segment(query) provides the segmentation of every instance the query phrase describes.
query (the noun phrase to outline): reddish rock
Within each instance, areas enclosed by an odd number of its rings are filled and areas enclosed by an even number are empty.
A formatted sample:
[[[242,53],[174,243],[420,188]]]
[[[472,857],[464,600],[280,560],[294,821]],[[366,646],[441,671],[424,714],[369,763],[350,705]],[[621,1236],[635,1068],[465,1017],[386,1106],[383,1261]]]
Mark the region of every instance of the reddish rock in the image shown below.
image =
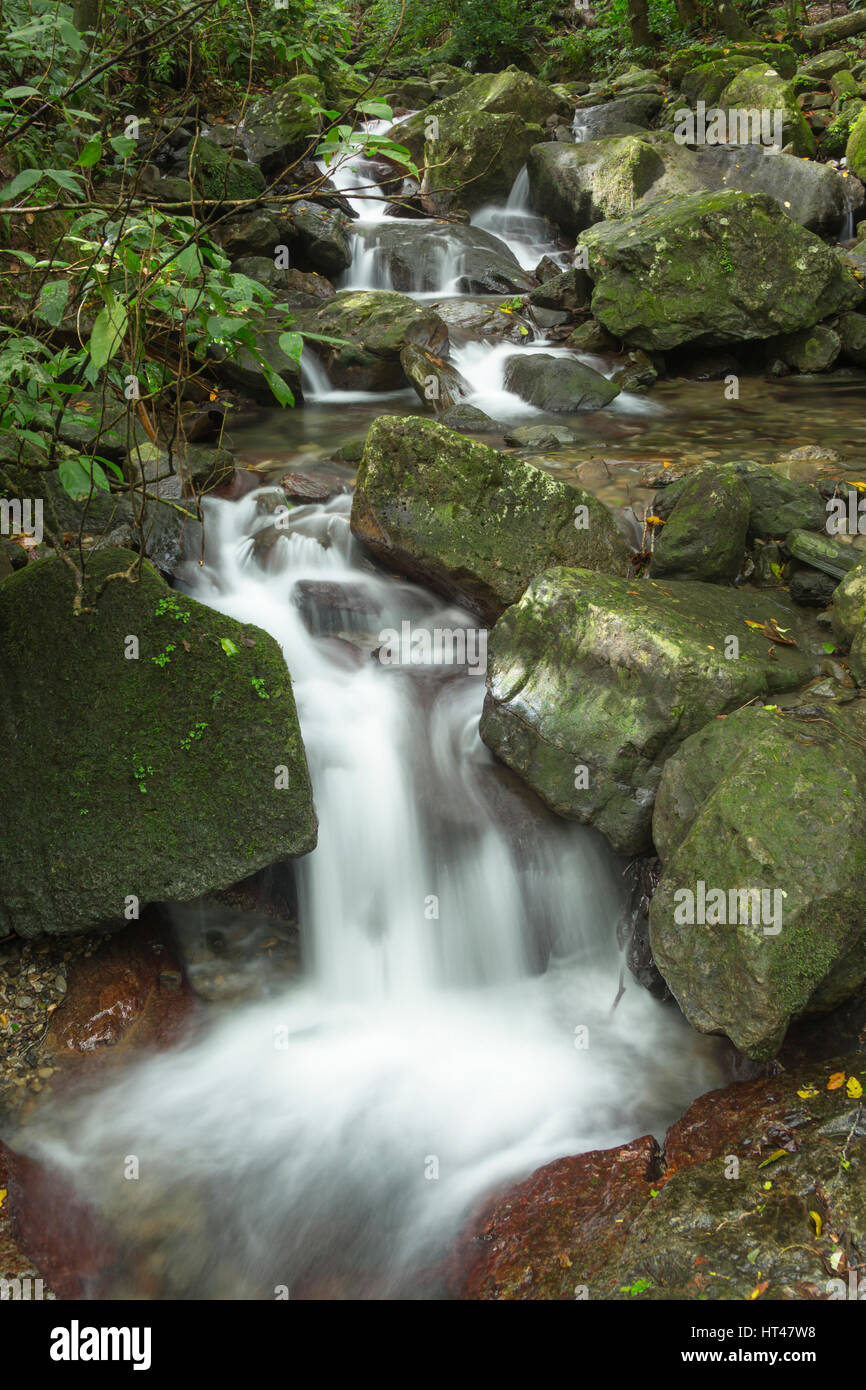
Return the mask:
[[[43,1049],[58,1070],[51,1082],[54,1094],[72,1084],[87,1084],[95,1070],[119,1065],[129,1053],[173,1047],[194,1024],[197,1005],[184,977],[169,934],[163,926],[141,922],[105,940],[91,956],[71,961],[68,974],[66,999],[52,1016]]]
[[[645,1206],[658,1169],[659,1149],[652,1136],[644,1136],[624,1146],[558,1160],[534,1172],[528,1179],[494,1198],[470,1221],[456,1251],[456,1269],[451,1284],[452,1297],[468,1300],[570,1300],[581,1296],[581,1286],[589,1286],[595,1272],[618,1254],[631,1222]]]
[[[662,1183],[667,1182],[674,1173],[695,1163],[702,1163],[721,1154],[758,1157],[767,1149],[775,1151],[791,1143],[794,1131],[809,1118],[808,1109],[797,1095],[798,1081],[792,1073],[782,1074],[734,1084],[699,1097],[667,1132],[664,1145],[665,1167]]]
[[[7,1195],[0,1215],[6,1215],[5,1223],[0,1222],[0,1262],[13,1265],[11,1277],[21,1277],[34,1268],[47,1286],[60,1299],[98,1298],[107,1294],[120,1263],[120,1257],[98,1216],[84,1204],[63,1176],[53,1170],[15,1152],[0,1141],[0,1188],[6,1188]]]

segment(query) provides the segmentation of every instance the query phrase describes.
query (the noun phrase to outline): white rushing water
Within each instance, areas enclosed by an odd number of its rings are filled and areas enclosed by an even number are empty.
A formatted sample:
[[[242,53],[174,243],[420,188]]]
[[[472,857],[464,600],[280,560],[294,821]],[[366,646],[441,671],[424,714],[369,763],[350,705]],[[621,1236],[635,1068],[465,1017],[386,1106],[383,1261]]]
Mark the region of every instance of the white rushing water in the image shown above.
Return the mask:
[[[315,1297],[431,1296],[439,1287],[429,1268],[453,1239],[474,1200],[493,1186],[563,1154],[611,1145],[668,1124],[695,1095],[718,1081],[713,1045],[631,982],[613,1014],[621,967],[614,931],[622,900],[621,866],[595,832],[557,820],[506,784],[476,732],[485,680],[447,663],[397,669],[371,656],[384,630],[471,628],[471,619],[417,588],[376,573],[358,555],[348,527],[348,498],[295,510],[263,569],[251,539],[274,520],[253,494],[238,502],[208,502],[206,564],[191,569],[186,587],[199,599],[241,620],[261,625],[280,640],[292,673],[320,822],[318,849],[297,865],[306,977],[274,999],[234,1007],[189,1046],[154,1057],[59,1118],[56,1110],[31,1131],[30,1144],[68,1170],[105,1209],[121,1241],[143,1242],[169,1296],[270,1297],[278,1285]],[[295,601],[302,581],[329,584],[329,613],[359,646],[307,630]],[[138,1156],[141,1176],[134,1184],[120,1178],[127,1155]]]

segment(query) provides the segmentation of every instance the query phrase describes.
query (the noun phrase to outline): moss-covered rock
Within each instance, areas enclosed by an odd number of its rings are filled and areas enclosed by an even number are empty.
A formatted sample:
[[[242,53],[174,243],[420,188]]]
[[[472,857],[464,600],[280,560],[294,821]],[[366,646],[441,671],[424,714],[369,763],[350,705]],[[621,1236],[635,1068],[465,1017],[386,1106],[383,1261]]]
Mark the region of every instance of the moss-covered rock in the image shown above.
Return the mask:
[[[23,935],[75,933],[123,927],[134,896],[142,907],[151,900],[183,900],[231,883],[277,860],[311,851],[317,839],[310,784],[288,671],[277,643],[260,629],[240,624],[169,588],[147,562],[135,584],[119,576],[139,563],[134,552],[113,549],[88,558],[84,613],[75,617],[73,573],[60,559],[31,564],[0,584],[0,639],[4,653],[0,682],[7,778],[16,788],[13,826],[0,839],[0,866],[4,887],[0,926]],[[288,789],[275,789],[277,766],[288,769]],[[43,773],[49,776],[52,794],[45,796]]]
[[[782,112],[782,144],[791,145],[795,154],[803,156],[814,156],[816,152],[816,140],[797,104],[795,95],[790,86],[775,69],[761,62],[735,75],[719,96],[717,104],[729,114],[734,111]]]
[[[400,126],[400,140],[425,167],[421,198],[428,211],[438,216],[460,206],[471,211],[492,200],[504,201],[533,144],[542,138],[541,129],[551,115],[569,120],[572,108],[560,93],[515,67],[496,74],[479,74],[458,91],[433,103]]]
[[[773,465],[749,460],[734,460],[721,466],[726,471],[730,470],[741,479],[749,495],[748,533],[750,537],[764,540],[785,537],[794,529],[821,530],[826,522],[826,505],[818,489],[811,485],[788,478]],[[654,497],[653,508],[655,513],[665,519],[670,516],[692,479],[698,475],[688,474],[665,487]],[[713,477],[718,471],[718,465],[709,465],[706,471]]]
[[[435,351],[445,349],[447,342],[447,328],[434,310],[404,295],[382,290],[340,292],[316,311],[308,311],[298,316],[299,327],[342,340],[342,345],[317,344],[316,349],[325,360],[331,381],[335,386],[366,390],[398,389],[407,384],[399,356],[406,345],[411,344]]]
[[[336,276],[351,265],[352,256],[347,229],[347,219],[340,211],[306,200],[299,200],[290,206],[281,219],[281,231],[289,248],[293,266],[302,271],[319,273],[326,276]]]
[[[783,43],[758,40],[742,42],[728,42],[724,46],[696,44],[674,51],[668,63],[668,71],[672,81],[682,83],[686,74],[696,66],[706,63],[741,58],[753,65],[759,61],[765,65],[772,65],[783,78],[790,79],[797,73],[798,57],[792,46]]]
[[[834,591],[832,617],[833,630],[838,642],[844,647],[850,648],[849,665],[853,676],[861,687],[866,686],[866,561],[861,560],[845,577]]]
[[[630,556],[605,507],[590,495],[525,462],[458,435],[431,420],[382,418],[375,421],[368,434],[352,507],[351,524],[354,535],[386,563],[464,603],[489,621],[518,599],[533,575],[553,563],[578,563],[624,576]]]
[[[814,373],[830,370],[842,350],[840,336],[827,324],[817,324],[812,327],[773,341],[768,345],[775,355],[788,365],[803,373]]]
[[[702,471],[688,479],[680,497],[655,543],[651,567],[653,577],[691,578],[713,583],[733,583],[744,560],[750,505],[749,491],[735,472],[726,470]]]
[[[866,178],[866,108],[863,108],[850,128],[845,153],[848,167],[851,172],[861,179]]]
[[[326,97],[320,83],[312,74],[303,73],[254,103],[246,113],[243,138],[248,157],[268,175],[278,175],[288,165],[302,156],[312,145],[321,128],[321,116],[315,111],[315,103],[326,106]]]
[[[758,696],[795,687],[816,671],[816,663],[803,644],[769,653],[772,641],[749,624],[773,619],[800,637],[801,624],[786,596],[735,591],[692,581],[630,581],[563,567],[541,574],[497,623],[489,639],[488,688],[481,725],[482,739],[560,815],[597,825],[619,851],[632,854],[649,849],[653,800],[665,761],[689,735],[714,718]]]
[[[847,313],[841,315],[836,325],[841,344],[841,354],[843,358],[859,366],[866,366],[866,316],[858,313]]]
[[[866,717],[851,707],[828,707],[820,722],[760,709],[743,709],[696,732],[665,765],[656,801],[652,832],[664,869],[650,908],[651,940],[655,961],[690,1022],[702,1032],[724,1032],[746,1055],[763,1060],[778,1051],[790,1020],[807,1011],[827,1011],[848,997],[866,978],[866,911],[861,890],[866,863]],[[739,891],[760,890],[760,901],[740,900]],[[821,847],[831,825],[833,853],[827,856]]]
[[[772,197],[725,191],[708,194],[695,194],[652,204],[631,218],[597,225],[582,234],[581,243],[588,250],[590,274],[594,282],[592,312],[615,336],[648,350],[666,350],[687,342],[715,346],[807,328],[836,311],[856,307],[864,293],[839,259],[816,237],[787,218]]]
[[[213,141],[203,136],[190,148],[188,171],[190,178],[203,196],[209,199],[236,200],[254,198],[266,188],[266,181],[261,169],[254,163],[237,158],[233,158],[230,151],[222,148]]]

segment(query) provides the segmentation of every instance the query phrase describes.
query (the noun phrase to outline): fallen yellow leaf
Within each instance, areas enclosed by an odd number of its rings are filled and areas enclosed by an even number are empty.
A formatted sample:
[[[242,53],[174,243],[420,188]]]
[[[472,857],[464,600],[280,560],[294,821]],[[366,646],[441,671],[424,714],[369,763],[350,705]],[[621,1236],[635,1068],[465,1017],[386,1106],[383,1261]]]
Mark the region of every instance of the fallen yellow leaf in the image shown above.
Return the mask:
[[[798,1097],[805,1099],[812,1098],[818,1095],[818,1090],[813,1087],[805,1087],[798,1090],[797,1093]]]
[[[809,1214],[815,1225],[817,1238],[821,1236],[822,1228],[822,1219],[819,1213],[810,1210]]]
[[[854,1099],[860,1099],[863,1094],[863,1087],[860,1081],[854,1077],[850,1077],[847,1082],[846,1089],[849,1098]]]

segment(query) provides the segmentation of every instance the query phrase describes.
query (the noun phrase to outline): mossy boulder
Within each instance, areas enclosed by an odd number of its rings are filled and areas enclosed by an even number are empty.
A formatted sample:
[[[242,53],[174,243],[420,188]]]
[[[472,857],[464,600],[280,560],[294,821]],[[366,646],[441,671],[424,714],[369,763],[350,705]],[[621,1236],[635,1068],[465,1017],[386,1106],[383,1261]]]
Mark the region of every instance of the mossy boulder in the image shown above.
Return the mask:
[[[691,578],[713,583],[733,583],[744,561],[750,506],[750,495],[744,483],[734,472],[726,470],[702,471],[688,479],[680,497],[656,540],[651,567],[652,577]]]
[[[859,178],[866,179],[866,108],[863,108],[850,128],[845,153],[848,169]]]
[[[744,459],[731,461],[720,466],[723,472],[730,471],[740,478],[749,495],[748,533],[750,537],[765,540],[785,537],[795,528],[818,530],[824,528],[827,513],[825,501],[816,487],[788,478],[771,464]],[[686,490],[699,475],[691,472],[663,488],[654,498],[653,511],[664,519],[669,518]],[[714,479],[719,471],[719,465],[709,465],[704,471]]]
[[[850,207],[856,207],[859,186],[832,168],[757,145],[704,145],[693,148],[679,142],[671,131],[661,130],[619,139],[595,140],[574,145],[549,143],[532,148],[528,161],[530,192],[535,207],[573,236],[602,219],[627,217],[651,201],[706,191],[729,189],[740,192],[770,194],[790,219],[823,236],[837,235]]]
[[[352,257],[347,227],[347,218],[339,211],[308,200],[299,200],[288,208],[281,219],[281,232],[289,249],[293,267],[299,270],[334,277],[350,266]]]
[[[754,65],[754,54],[731,54],[699,63],[684,75],[680,84],[683,95],[687,102],[694,107],[701,100],[709,107],[715,106],[725,88],[738,73]]]
[[[637,133],[649,130],[663,105],[663,97],[657,93],[624,96],[593,105],[581,105],[574,116],[583,133],[582,138],[588,141]]]
[[[506,244],[496,236],[479,227],[422,220],[386,219],[380,222],[358,227],[356,233],[375,257],[377,271],[386,273],[391,287],[399,291],[442,292],[443,264],[452,264],[456,272],[451,292],[462,294],[498,294],[511,296],[530,290],[535,282],[531,274],[523,269]]]
[[[829,123],[821,136],[820,149],[822,157],[838,159],[845,155],[848,142],[855,124],[866,107],[862,100],[850,100],[845,103],[841,110]]]
[[[862,560],[843,579],[833,593],[832,621],[834,636],[843,647],[850,648],[849,663],[852,675],[861,687],[866,686],[866,561]]]
[[[315,349],[325,361],[331,381],[335,386],[364,390],[383,390],[398,389],[407,384],[399,356],[408,343],[436,352],[447,348],[447,328],[433,309],[399,293],[381,290],[340,292],[319,309],[298,315],[298,325],[311,331],[341,340],[340,344],[316,344]]]
[[[772,642],[748,623],[772,619],[799,636],[801,625],[787,597],[730,590],[694,581],[631,581],[578,569],[558,568],[539,575],[494,627],[489,640],[488,689],[481,725],[482,739],[560,815],[596,825],[619,851],[633,855],[651,848],[652,805],[665,761],[693,731],[754,698],[796,687],[816,671],[816,660],[801,645],[770,652]]]
[[[788,219],[772,197],[723,191],[689,195],[651,204],[633,217],[592,227],[581,235],[594,285],[592,312],[613,335],[646,350],[667,350],[689,342],[713,347],[808,328],[834,312],[857,307],[864,293],[848,270],[820,239]]]
[[[243,136],[245,148],[250,160],[261,167],[265,174],[276,176],[287,166],[310,150],[322,127],[322,119],[316,110],[316,104],[327,106],[326,97],[319,80],[305,72],[253,103],[245,116]]]
[[[866,978],[866,909],[862,891],[866,855],[866,717],[852,705],[827,708],[821,720],[756,708],[742,709],[697,731],[665,765],[656,800],[652,834],[664,868],[650,908],[650,937],[655,961],[690,1022],[701,1031],[725,1033],[744,1054],[761,1061],[778,1052],[790,1020],[804,1013],[828,1011],[850,996]],[[738,898],[739,891],[761,893],[753,902]],[[833,853],[823,852],[830,826]]]
[[[190,178],[203,196],[209,199],[237,200],[255,198],[266,188],[266,180],[260,168],[255,163],[232,157],[231,151],[222,148],[209,138],[203,136],[190,148],[188,170]]]
[[[317,839],[309,776],[288,673],[278,643],[261,629],[234,621],[171,589],[146,561],[135,584],[120,576],[140,562],[129,550],[110,550],[88,557],[83,613],[75,617],[73,572],[59,559],[31,564],[0,584],[0,639],[4,653],[0,682],[7,778],[17,791],[6,834],[0,837],[0,868],[4,886],[0,926],[24,936],[123,928],[131,910],[130,901],[185,900],[228,885],[269,864],[313,849]],[[278,766],[287,768],[288,787],[275,789]],[[48,770],[52,793],[46,798],[38,769]],[[138,659],[128,657],[133,637],[138,641]]]
[[[866,366],[866,316],[858,313],[847,313],[840,316],[836,326],[840,338],[842,358],[859,366]]]
[[[816,150],[816,141],[796,101],[794,91],[775,69],[761,62],[735,75],[718,97],[718,106],[727,112],[729,117],[732,111],[782,112],[782,144],[791,146],[795,155],[814,157]]]
[[[788,79],[793,78],[798,69],[798,55],[790,45],[784,43],[756,40],[712,45],[696,44],[676,50],[671,56],[667,69],[672,81],[682,83],[686,74],[695,67],[706,63],[741,59],[749,65],[753,65],[759,61],[768,66],[772,65],[782,77]]]
[[[629,562],[629,549],[617,533],[607,509],[590,495],[524,461],[458,435],[439,424],[419,418],[379,418],[369,431],[359,471],[351,516],[352,533],[388,565],[471,607],[489,621],[518,599],[534,574],[550,565],[569,562],[625,576]]]
[[[422,201],[429,212],[439,216],[459,207],[472,211],[493,200],[504,201],[532,146],[541,138],[542,128],[551,115],[570,120],[571,106],[559,92],[514,67],[496,74],[479,74],[459,90],[433,103],[400,126],[399,137],[419,163],[423,160]]]
[[[771,342],[768,346],[774,355],[799,372],[812,373],[827,371],[834,365],[841,349],[841,340],[837,332],[827,324],[817,324],[812,327]]]

